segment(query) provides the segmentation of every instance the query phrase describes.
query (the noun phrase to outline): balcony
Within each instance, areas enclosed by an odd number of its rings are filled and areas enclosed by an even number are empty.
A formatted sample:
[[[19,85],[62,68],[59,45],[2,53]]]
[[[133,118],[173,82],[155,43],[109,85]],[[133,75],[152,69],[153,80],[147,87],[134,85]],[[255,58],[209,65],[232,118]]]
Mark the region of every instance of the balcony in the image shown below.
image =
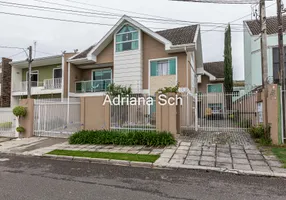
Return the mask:
[[[102,80],[98,80],[80,81],[76,82],[75,85],[76,90],[75,93],[88,93],[103,92],[107,91],[108,86],[112,83],[112,80],[110,79],[106,79]]]
[[[62,84],[62,78],[56,78],[54,79],[46,79],[42,82],[36,81],[31,81],[31,91],[32,95],[35,94],[42,94],[59,93],[61,92]],[[24,81],[22,82],[18,82],[13,84],[12,95],[27,95],[28,81]]]

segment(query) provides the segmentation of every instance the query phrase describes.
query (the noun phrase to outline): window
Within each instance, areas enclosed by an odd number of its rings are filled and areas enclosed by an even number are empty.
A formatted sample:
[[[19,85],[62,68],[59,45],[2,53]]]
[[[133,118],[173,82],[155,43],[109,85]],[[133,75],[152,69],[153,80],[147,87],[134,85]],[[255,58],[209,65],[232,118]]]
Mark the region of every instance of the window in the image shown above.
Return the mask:
[[[110,83],[111,85],[112,79],[112,70],[110,69],[100,69],[92,71],[92,82],[91,87],[93,91],[105,91],[107,88]]]
[[[137,30],[133,27],[127,24],[128,25],[124,25],[120,31],[116,34],[116,52],[120,52],[130,50],[134,50],[138,49],[138,30]]]
[[[176,75],[176,59],[174,58],[170,59],[154,61],[151,61],[150,72],[150,76],[157,76],[172,75]]]
[[[273,51],[273,79],[274,83],[277,83],[275,84],[279,83],[279,49],[276,47],[272,49]],[[284,47],[284,54],[285,52],[284,58],[285,56],[284,63],[284,67],[286,71],[285,65],[286,67],[286,47]]]
[[[208,93],[221,93],[222,91],[222,84],[215,84],[211,85],[207,85]]]
[[[31,74],[31,87],[37,87],[38,85],[38,78],[39,72],[37,69],[36,71],[32,71]],[[28,75],[28,70],[26,73],[26,81],[28,81],[29,80]]]

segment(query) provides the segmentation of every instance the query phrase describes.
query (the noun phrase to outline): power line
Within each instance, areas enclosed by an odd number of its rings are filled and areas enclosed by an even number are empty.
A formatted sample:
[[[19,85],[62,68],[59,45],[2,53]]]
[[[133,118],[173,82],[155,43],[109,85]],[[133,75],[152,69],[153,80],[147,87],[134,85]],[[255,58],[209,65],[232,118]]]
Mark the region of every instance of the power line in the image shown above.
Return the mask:
[[[248,14],[239,18],[229,22],[230,23],[232,23],[240,20],[251,15],[252,14]],[[218,28],[221,28],[223,26],[218,26],[214,28],[206,31],[201,34],[213,31]],[[277,3],[272,3],[274,4],[271,4],[265,8],[268,8],[276,4]]]
[[[14,54],[10,56],[8,56],[8,58],[12,58],[17,56],[23,53],[25,53],[25,50],[22,51],[16,54]]]
[[[115,25],[113,24],[100,23],[94,22],[83,21],[73,20],[57,18],[45,17],[33,15],[29,15],[17,13],[0,12],[0,14],[4,14],[8,15],[17,16],[25,17],[39,19],[51,20],[56,21],[68,22],[75,23],[85,24],[94,25],[110,26],[112,27]],[[166,28],[160,27],[162,28],[154,27],[150,27],[148,28],[155,29],[168,29],[170,28]],[[238,30],[237,32],[242,32]]]
[[[192,21],[180,20],[169,18],[159,17],[161,18],[151,18],[135,16],[130,16],[130,17],[138,19],[153,20],[157,20],[171,22],[169,21],[177,22],[181,22],[195,24],[215,24],[217,25],[222,24],[226,25],[227,23],[208,22],[200,22]],[[66,7],[75,8],[83,10],[86,12],[86,10],[90,11],[103,12],[101,11],[100,11],[88,8],[81,7],[68,5],[67,4],[63,4],[52,2],[47,1],[43,0],[32,0],[34,1],[46,3],[54,5],[58,5]],[[112,13],[108,12],[110,13],[99,13],[102,15],[110,16],[111,13],[114,17],[115,16],[121,17],[122,15],[123,14]],[[232,24],[235,25],[241,26],[241,24]],[[91,4],[95,6],[97,5]],[[97,14],[99,14],[98,12]],[[142,13],[141,15],[143,15]]]
[[[0,48],[13,49],[19,49],[23,50],[24,48],[19,47],[7,46],[1,46],[0,44]]]
[[[0,1],[0,5],[9,7],[13,7],[26,9],[44,11],[56,13],[60,13],[58,12],[59,10],[61,14],[62,13],[80,16],[90,17],[94,18],[95,17],[94,15],[99,15],[98,13],[90,12],[86,12],[74,10],[70,10],[58,8],[41,6],[36,6],[28,4],[22,4],[6,2]],[[178,25],[178,22],[169,22],[161,21],[163,22],[157,21],[153,21],[148,19],[146,20],[139,20],[141,21],[150,23],[154,23]],[[108,19],[118,19],[118,17],[96,16],[98,17]],[[201,25],[204,26],[214,26],[216,25],[206,24]],[[80,13],[89,13],[93,15],[82,14]],[[184,25],[186,25],[186,24],[184,21]],[[183,24],[182,22],[181,24]],[[47,9],[49,10],[46,10]],[[68,12],[65,12],[66,11]]]

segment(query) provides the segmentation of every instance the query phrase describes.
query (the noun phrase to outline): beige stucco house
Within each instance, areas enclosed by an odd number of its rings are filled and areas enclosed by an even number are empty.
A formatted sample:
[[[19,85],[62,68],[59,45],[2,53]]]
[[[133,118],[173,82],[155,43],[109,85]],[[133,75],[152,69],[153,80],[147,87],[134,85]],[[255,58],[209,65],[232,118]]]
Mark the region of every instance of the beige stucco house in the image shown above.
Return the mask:
[[[123,16],[107,33],[97,44],[91,46],[84,51],[72,57],[68,60],[68,73],[69,81],[68,93],[71,97],[94,96],[99,96],[105,93],[108,85],[113,82],[120,85],[127,86],[131,86],[133,93],[142,93],[152,95],[160,88],[169,86],[174,86],[179,83],[180,89],[195,92],[196,85],[194,81],[195,79],[195,70],[203,67],[200,25],[195,25],[165,30],[155,32],[144,26],[128,16]]]

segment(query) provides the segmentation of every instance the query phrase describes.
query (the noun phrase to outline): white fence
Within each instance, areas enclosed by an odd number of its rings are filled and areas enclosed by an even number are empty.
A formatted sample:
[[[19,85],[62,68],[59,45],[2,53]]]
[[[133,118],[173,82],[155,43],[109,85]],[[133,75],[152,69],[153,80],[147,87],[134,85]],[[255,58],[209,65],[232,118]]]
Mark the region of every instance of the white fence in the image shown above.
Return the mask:
[[[0,108],[0,137],[15,137],[16,119],[12,112],[12,108]]]
[[[62,137],[64,138],[69,136],[75,132],[79,131],[81,127],[80,120],[80,99],[76,98],[72,98],[68,99],[39,99],[35,100],[34,111],[34,135],[38,136],[55,137]]]
[[[126,101],[121,105],[111,105],[110,110],[111,127],[110,128],[114,130],[142,130],[147,131],[156,129],[156,102],[154,99],[148,102],[151,102],[149,103],[146,102],[146,97],[139,97],[138,95],[136,105],[131,105],[131,103],[128,104]]]
[[[184,94],[182,98],[183,98],[183,104],[181,108],[181,128],[184,130],[209,131],[217,132],[240,131],[245,130],[251,126],[257,124],[259,121],[259,115],[257,107],[257,93],[247,93],[244,95],[239,97],[236,93],[208,93],[206,94]]]

